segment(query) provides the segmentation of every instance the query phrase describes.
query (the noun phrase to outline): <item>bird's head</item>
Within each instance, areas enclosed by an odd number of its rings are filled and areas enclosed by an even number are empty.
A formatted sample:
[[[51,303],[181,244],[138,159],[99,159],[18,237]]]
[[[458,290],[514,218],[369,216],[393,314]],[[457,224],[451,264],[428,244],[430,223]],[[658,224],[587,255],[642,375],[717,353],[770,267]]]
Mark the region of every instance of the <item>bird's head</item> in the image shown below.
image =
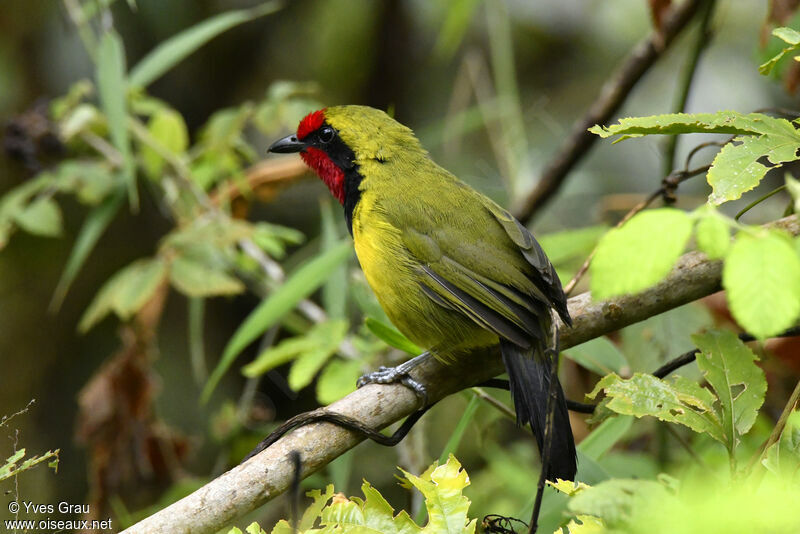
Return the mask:
[[[359,169],[374,162],[382,164],[397,158],[406,158],[418,155],[427,156],[411,130],[388,116],[385,112],[366,106],[347,105],[326,108],[310,113],[300,122],[296,133],[278,140],[269,147],[270,153],[299,153],[306,164],[316,172],[339,201],[344,205],[346,192],[345,178],[348,173],[359,173]],[[365,177],[361,174],[358,181]]]

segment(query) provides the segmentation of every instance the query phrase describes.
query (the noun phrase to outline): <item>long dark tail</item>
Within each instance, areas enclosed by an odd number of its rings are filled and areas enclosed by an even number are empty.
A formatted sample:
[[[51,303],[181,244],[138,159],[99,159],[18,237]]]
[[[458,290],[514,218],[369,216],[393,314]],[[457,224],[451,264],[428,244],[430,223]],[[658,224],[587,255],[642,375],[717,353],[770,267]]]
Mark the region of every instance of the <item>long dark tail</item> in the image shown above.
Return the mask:
[[[537,442],[540,453],[544,457],[543,452],[547,410],[547,400],[551,377],[551,363],[540,348],[524,349],[508,341],[501,339],[500,344],[502,358],[509,377],[511,393],[517,416],[517,424],[523,426],[529,423]],[[551,378],[557,381],[557,402],[554,413],[552,444],[548,465],[544,466],[548,480],[563,479],[574,480],[577,469],[576,460],[576,451],[564,394],[557,376]]]

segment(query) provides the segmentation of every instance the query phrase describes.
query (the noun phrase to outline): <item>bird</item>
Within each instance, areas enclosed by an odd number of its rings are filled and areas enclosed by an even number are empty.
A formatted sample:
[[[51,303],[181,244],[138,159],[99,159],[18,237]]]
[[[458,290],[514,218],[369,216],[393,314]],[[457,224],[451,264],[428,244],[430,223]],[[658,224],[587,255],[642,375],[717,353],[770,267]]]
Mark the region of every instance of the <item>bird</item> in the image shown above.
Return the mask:
[[[301,120],[295,133],[275,141],[267,151],[274,153],[297,153],[320,178],[343,207],[346,226],[353,239],[355,251],[365,277],[391,322],[409,339],[445,363],[498,344],[508,377],[518,425],[531,427],[542,458],[550,381],[557,381],[549,463],[543,467],[549,480],[574,480],[577,468],[576,453],[565,397],[557,376],[551,376],[553,309],[567,326],[572,324],[561,283],[553,266],[530,231],[507,211],[434,162],[411,130],[381,110],[366,106],[340,105],[313,111]]]

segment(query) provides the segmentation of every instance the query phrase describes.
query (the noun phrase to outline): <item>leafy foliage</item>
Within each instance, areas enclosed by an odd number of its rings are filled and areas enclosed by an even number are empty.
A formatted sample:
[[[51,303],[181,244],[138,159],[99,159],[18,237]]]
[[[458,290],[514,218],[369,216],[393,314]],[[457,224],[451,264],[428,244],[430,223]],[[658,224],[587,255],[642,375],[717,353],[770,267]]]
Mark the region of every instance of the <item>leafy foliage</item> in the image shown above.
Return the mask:
[[[608,375],[599,381],[588,397],[595,398],[602,391],[606,394],[598,408],[596,417],[603,418],[610,412],[639,417],[652,416],[664,421],[683,424],[698,433],[703,433],[726,445],[731,461],[735,462],[736,447],[742,436],[750,430],[766,393],[766,383],[763,372],[756,366],[754,353],[730,331],[710,331],[703,334],[692,336],[700,351],[696,363],[714,392],[684,377],[676,376],[662,380],[648,374],[638,373],[626,380],[614,374]]]
[[[638,292],[654,284],[663,278],[683,251],[691,235],[692,221],[683,211],[667,208],[641,212],[620,228],[611,230],[601,238],[590,267],[592,295],[596,298],[601,299],[621,294]]]
[[[595,126],[589,130],[603,138],[620,135],[622,139],[652,134],[717,133],[734,134],[734,138],[722,148],[713,161],[707,175],[707,180],[713,189],[708,201],[716,205],[740,198],[742,194],[757,186],[770,168],[758,161],[764,157],[774,167],[796,160],[800,142],[800,137],[793,123],[785,119],[775,118],[759,113],[743,114],[732,111],[723,111],[715,113],[686,114],[682,113],[621,119],[618,124],[607,127]]]
[[[467,518],[470,502],[461,492],[470,484],[468,475],[452,454],[444,465],[434,464],[419,477],[402,470],[406,487],[419,489],[423,496],[429,519],[425,526],[418,526],[405,510],[395,515],[394,510],[382,495],[366,481],[361,486],[364,498],[355,497],[347,498],[340,494],[334,494],[333,485],[328,485],[324,493],[316,490],[307,493],[314,501],[303,514],[296,531],[283,519],[272,529],[272,534],[288,534],[294,532],[305,534],[317,533],[408,534],[417,533],[432,534],[449,533],[470,534],[476,531],[477,520]],[[252,524],[246,531],[256,533],[263,532],[256,524]],[[240,533],[239,529],[231,529],[228,534]]]
[[[765,75],[769,75],[781,59],[783,59],[787,54],[791,54],[800,50],[800,32],[788,27],[780,27],[773,29],[772,34],[791,46],[786,47],[779,53],[766,62],[759,66],[759,72]],[[793,60],[798,61],[798,56],[795,56]]]
[[[776,334],[792,326],[800,316],[800,257],[787,236],[778,232],[765,232],[755,236],[745,234],[738,237],[726,257],[723,273],[723,286],[726,288],[732,314],[748,331],[761,338]]]

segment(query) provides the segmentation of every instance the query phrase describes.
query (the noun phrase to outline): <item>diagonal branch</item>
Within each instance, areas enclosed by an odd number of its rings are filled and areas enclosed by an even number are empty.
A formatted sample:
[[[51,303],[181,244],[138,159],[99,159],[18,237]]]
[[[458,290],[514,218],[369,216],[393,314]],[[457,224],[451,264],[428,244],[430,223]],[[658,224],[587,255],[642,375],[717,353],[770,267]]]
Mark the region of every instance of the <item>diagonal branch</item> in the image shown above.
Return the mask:
[[[709,0],[687,0],[674,9],[664,25],[663,30],[657,31],[636,45],[621,67],[606,81],[597,99],[586,114],[575,123],[569,136],[560,149],[543,170],[538,183],[533,191],[512,211],[517,218],[524,223],[528,223],[539,209],[556,193],[569,172],[588,151],[598,138],[589,132],[587,128],[608,122],[623,103],[634,86],[662,55],[677,36],[690,21],[703,3]]]
[[[302,460],[302,477],[308,477],[364,439],[351,431],[330,423],[315,423],[300,428],[285,436],[256,456],[232,469],[191,494],[124,531],[129,534],[161,532],[178,533],[213,533],[289,489],[295,470],[289,453],[298,451]],[[625,296],[594,303],[587,292],[572,298],[568,302],[574,325],[571,329],[560,324],[560,345],[563,350],[698,299],[720,290],[722,263],[697,252],[690,252],[681,257],[669,275],[657,285],[639,294]],[[328,410],[355,419],[372,428],[383,428],[407,416],[417,408],[418,400],[413,392],[401,385],[385,385],[371,384],[356,391],[329,406]],[[468,359],[445,366],[430,356],[414,369],[413,377],[426,386],[430,403],[502,373],[504,369],[498,353],[482,360]],[[771,224],[799,236],[800,222],[795,214]]]

